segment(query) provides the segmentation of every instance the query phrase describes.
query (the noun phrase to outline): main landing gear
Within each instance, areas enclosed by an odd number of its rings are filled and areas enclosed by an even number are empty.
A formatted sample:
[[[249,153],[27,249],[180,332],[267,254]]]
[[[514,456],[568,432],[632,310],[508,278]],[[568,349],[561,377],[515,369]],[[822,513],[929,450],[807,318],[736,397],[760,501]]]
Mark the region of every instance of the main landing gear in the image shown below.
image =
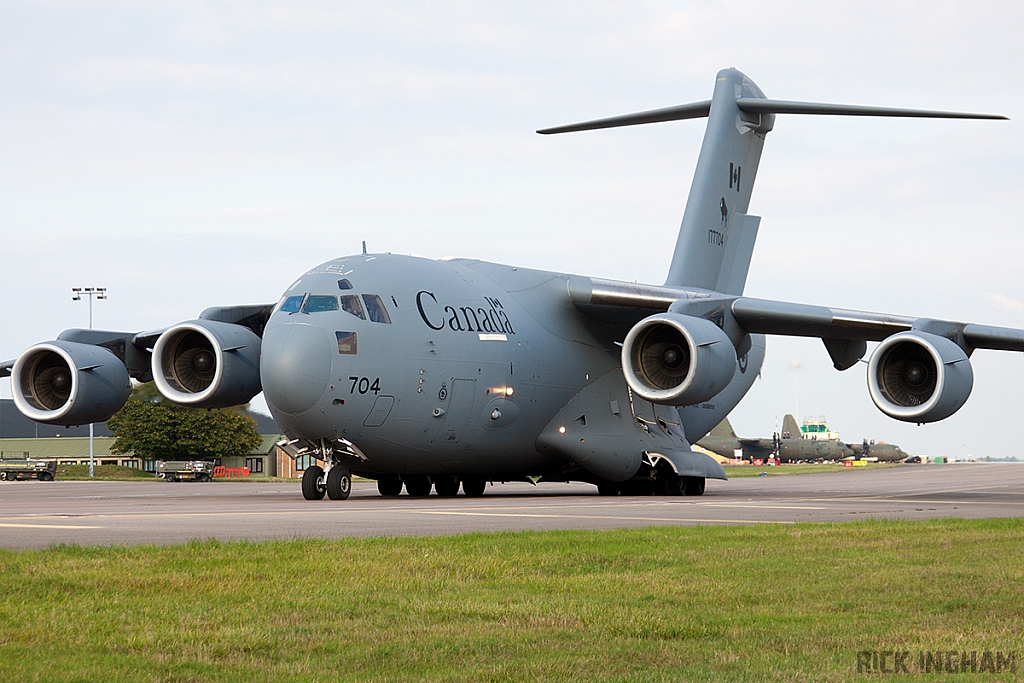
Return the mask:
[[[678,475],[671,474],[653,480],[629,481],[618,483],[604,481],[597,483],[598,492],[602,496],[629,495],[699,496],[704,494],[706,481],[705,477],[676,476]]]
[[[461,485],[463,493],[468,497],[478,497],[484,494],[487,482],[483,477],[448,475],[381,475],[377,481],[377,487],[380,494],[385,497],[398,497],[402,492],[403,486],[410,497],[424,497],[429,496],[432,488],[439,497],[449,498],[457,496]]]

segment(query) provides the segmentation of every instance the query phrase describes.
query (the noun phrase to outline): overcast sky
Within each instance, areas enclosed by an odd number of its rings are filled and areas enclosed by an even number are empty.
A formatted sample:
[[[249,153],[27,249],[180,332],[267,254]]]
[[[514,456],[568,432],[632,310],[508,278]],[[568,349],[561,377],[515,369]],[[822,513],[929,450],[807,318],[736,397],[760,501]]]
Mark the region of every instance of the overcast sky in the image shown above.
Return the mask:
[[[779,116],[766,145],[749,211],[763,217],[746,292],[752,296],[1024,328],[1023,238],[1019,204],[1024,192],[1023,4],[1019,2],[692,2],[342,3],[0,2],[0,239],[0,358],[14,358],[32,344],[88,322],[87,305],[71,301],[70,287],[106,286],[111,298],[95,305],[95,327],[136,331],[194,318],[206,306],[273,302],[300,273],[327,259],[358,252],[363,239],[371,251],[473,257],[535,268],[660,284],[665,278],[704,129],[700,120],[547,137],[532,132],[541,127],[710,98],[718,69],[739,67],[772,98],[989,112],[1008,115],[1010,122]],[[820,341],[770,338],[762,378],[732,416],[741,436],[767,436],[785,413],[824,414],[847,441],[876,437],[920,454],[1024,455],[1019,436],[1024,421],[1024,356],[985,350],[974,354],[975,389],[965,408],[942,423],[916,428],[878,413],[868,397],[864,365],[836,373]]]

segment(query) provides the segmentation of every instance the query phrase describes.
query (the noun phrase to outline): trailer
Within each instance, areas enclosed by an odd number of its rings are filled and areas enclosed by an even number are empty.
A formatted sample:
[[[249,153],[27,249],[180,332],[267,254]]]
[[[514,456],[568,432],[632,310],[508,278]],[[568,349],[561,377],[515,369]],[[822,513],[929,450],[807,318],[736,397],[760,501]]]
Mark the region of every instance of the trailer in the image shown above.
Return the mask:
[[[57,465],[55,460],[36,460],[29,458],[27,459],[0,459],[0,480],[10,481],[34,479],[41,481],[54,481]]]
[[[212,480],[216,463],[212,461],[195,461],[159,461],[157,465],[157,476],[166,481],[187,481],[208,482]]]

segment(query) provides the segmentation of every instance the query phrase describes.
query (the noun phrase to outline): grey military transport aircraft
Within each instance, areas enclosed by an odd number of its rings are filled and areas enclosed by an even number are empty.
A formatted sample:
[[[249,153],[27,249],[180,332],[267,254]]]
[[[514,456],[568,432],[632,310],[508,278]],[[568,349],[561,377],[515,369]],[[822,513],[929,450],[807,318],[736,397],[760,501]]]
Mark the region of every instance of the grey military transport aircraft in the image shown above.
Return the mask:
[[[301,487],[306,499],[347,499],[353,473],[376,480],[381,495],[444,495],[481,496],[488,481],[585,481],[609,495],[625,492],[701,495],[707,478],[726,479],[725,471],[712,459],[689,449],[736,406],[759,374],[767,334],[821,337],[836,369],[847,370],[866,354],[866,341],[880,341],[869,359],[867,377],[871,399],[882,412],[898,420],[923,423],[944,419],[964,405],[974,384],[969,356],[978,348],[1024,351],[1024,330],[756,299],[742,294],[760,218],[746,213],[764,141],[779,114],[968,118],[1005,118],[998,116],[772,100],[739,70],[719,71],[711,100],[538,131],[547,134],[704,117],[709,119],[666,283],[645,285],[462,259],[436,260],[389,254],[360,254],[334,259],[313,268],[290,285],[276,304],[208,308],[195,319],[153,332],[68,330],[1,365],[20,411],[39,422],[73,426],[107,419],[127,401],[132,380],[154,382],[165,399],[187,406],[215,408],[245,403],[262,390],[292,454],[307,453],[323,464],[306,468]]]

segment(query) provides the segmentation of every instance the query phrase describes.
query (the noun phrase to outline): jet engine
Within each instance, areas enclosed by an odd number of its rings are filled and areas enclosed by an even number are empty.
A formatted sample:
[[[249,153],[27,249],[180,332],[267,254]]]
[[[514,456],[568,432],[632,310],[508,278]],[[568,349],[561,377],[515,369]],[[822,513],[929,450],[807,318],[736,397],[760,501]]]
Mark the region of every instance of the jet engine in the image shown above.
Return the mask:
[[[36,422],[72,426],[105,421],[123,406],[131,393],[131,385],[128,372],[124,364],[108,349],[88,344],[58,340],[37,344],[25,351],[13,365],[11,386],[14,400],[20,412]]]
[[[622,348],[622,367],[627,384],[638,396],[651,402],[676,406],[691,405],[710,399],[728,386],[734,375],[737,363],[735,348],[725,332],[707,319],[667,312],[651,316],[637,323],[626,336]]]
[[[889,336],[877,346],[870,359],[868,369],[868,384],[870,396],[877,407],[889,417],[908,422],[925,423],[941,420],[951,415],[962,407],[970,395],[973,385],[973,371],[967,355],[961,347],[948,339],[930,333],[911,331]]]
[[[164,397],[176,403],[201,408],[222,408],[246,403],[261,390],[259,362],[261,349],[261,340],[251,329],[240,325],[208,320],[195,320],[178,324],[161,333],[154,346],[152,357],[152,372],[157,388]]]

